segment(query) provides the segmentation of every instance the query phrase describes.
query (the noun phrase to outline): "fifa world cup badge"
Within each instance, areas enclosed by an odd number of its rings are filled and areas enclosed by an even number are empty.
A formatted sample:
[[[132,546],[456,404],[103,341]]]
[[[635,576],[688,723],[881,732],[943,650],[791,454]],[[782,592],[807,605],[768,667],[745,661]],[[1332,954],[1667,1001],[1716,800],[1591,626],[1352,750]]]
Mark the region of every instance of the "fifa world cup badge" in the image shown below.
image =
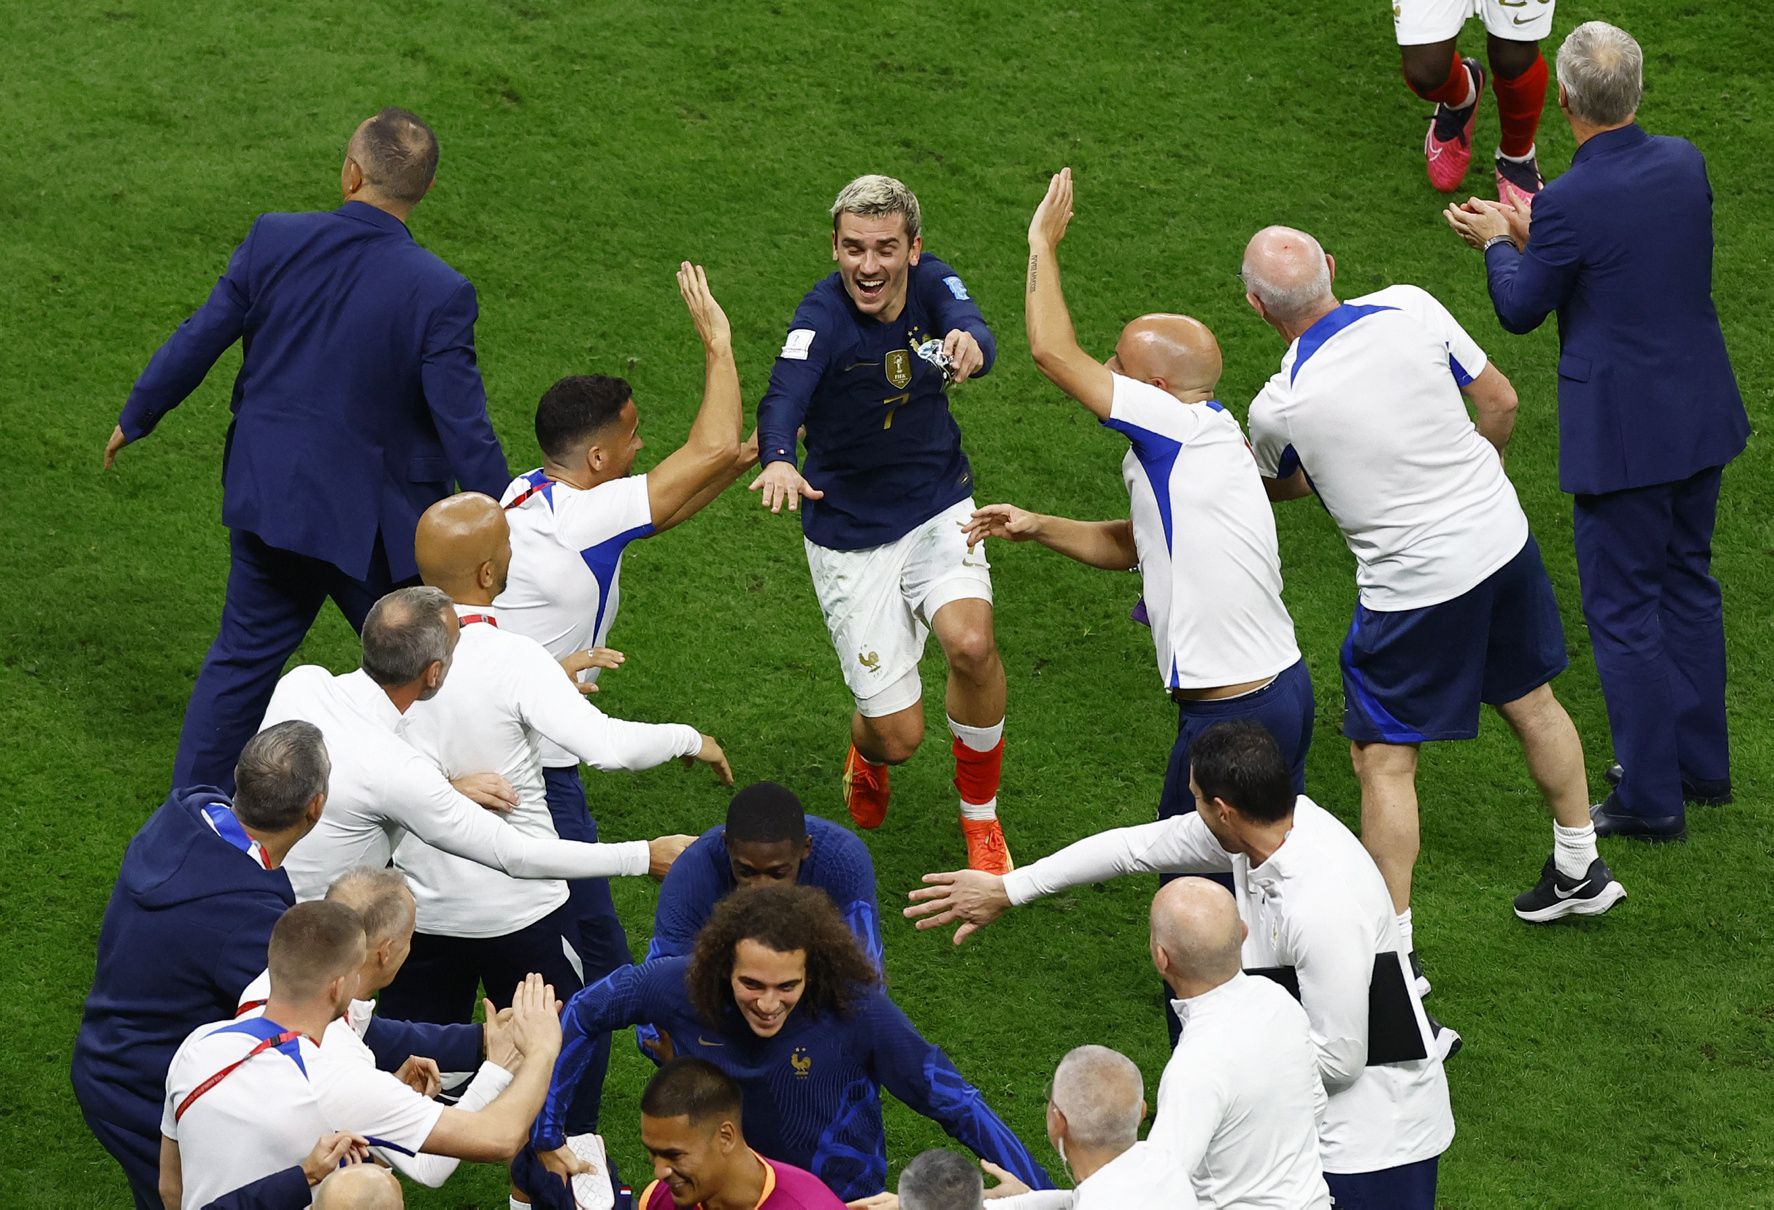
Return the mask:
[[[896,389],[903,389],[909,385],[912,375],[910,352],[904,349],[895,349],[887,352],[884,364],[885,374],[889,383]]]

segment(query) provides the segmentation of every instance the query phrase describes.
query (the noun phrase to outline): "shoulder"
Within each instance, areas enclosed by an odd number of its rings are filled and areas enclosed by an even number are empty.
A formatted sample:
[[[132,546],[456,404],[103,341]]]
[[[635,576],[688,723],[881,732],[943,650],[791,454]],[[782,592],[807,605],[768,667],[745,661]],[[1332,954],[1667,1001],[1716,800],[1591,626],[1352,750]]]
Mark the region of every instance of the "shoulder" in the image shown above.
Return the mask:
[[[844,314],[843,299],[843,288],[837,274],[833,273],[817,282],[804,296],[795,311],[795,322],[799,325],[813,324],[821,332],[835,325]]]
[[[1348,305],[1376,310],[1389,309],[1418,313],[1429,307],[1440,305],[1425,289],[1408,283],[1398,283],[1350,300]]]
[[[912,270],[912,279],[919,288],[940,298],[945,294],[957,301],[965,302],[972,301],[963,279],[954,268],[944,261],[927,253]]]

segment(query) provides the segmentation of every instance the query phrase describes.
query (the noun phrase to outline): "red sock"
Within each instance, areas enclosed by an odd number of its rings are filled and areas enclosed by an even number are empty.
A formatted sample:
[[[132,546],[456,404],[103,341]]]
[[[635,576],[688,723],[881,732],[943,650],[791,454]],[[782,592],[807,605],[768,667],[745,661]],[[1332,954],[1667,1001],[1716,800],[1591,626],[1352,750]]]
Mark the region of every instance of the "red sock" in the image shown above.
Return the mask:
[[[1460,107],[1466,100],[1472,85],[1472,77],[1457,51],[1451,55],[1449,74],[1442,84],[1430,91],[1424,92],[1412,87],[1423,99],[1453,107]],[[1407,74],[1407,84],[1410,82]]]
[[[1536,135],[1548,86],[1548,65],[1542,53],[1527,70],[1512,79],[1497,75],[1493,81],[1501,130],[1499,148],[1503,155],[1517,158],[1528,155],[1534,148]]]
[[[991,803],[996,797],[1000,788],[1003,747],[1002,739],[988,752],[975,751],[957,738],[952,743],[952,752],[956,762],[955,785],[963,802],[980,805]]]

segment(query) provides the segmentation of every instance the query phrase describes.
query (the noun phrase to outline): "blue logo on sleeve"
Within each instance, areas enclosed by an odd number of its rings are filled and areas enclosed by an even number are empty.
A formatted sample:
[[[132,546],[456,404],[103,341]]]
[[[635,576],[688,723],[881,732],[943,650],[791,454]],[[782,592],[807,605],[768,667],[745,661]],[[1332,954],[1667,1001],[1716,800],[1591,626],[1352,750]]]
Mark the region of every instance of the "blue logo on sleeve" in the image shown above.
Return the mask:
[[[943,282],[957,301],[969,301],[969,295],[961,279],[957,276],[952,275],[944,278]]]

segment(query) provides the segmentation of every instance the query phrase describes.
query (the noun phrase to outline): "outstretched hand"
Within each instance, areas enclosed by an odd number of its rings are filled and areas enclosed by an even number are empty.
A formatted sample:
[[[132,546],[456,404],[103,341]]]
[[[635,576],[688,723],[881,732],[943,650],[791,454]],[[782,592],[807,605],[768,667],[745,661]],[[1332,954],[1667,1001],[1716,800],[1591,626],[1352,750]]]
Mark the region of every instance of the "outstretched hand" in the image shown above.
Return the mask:
[[[1038,538],[1040,516],[1010,504],[991,504],[975,510],[970,519],[963,524],[963,532],[970,550],[988,537],[1016,542]]]
[[[704,269],[700,266],[684,260],[677,271],[677,282],[701,341],[709,351],[724,350],[731,347],[731,328],[727,316],[710,291]]]
[[[909,892],[908,897],[915,905],[902,910],[904,917],[915,920],[919,930],[941,927],[952,922],[961,922],[954,935],[954,943],[958,945],[975,932],[996,920],[1011,906],[1001,876],[977,870],[967,869],[952,872],[927,874],[921,879],[928,886]]]
[[[698,763],[706,764],[712,769],[723,786],[731,787],[734,783],[731,767],[722,747],[712,736],[702,734],[702,746],[696,754],[682,758],[686,768],[692,768]]]
[[[1052,177],[1046,194],[1031,220],[1028,235],[1032,247],[1054,248],[1062,241],[1073,214],[1073,189],[1071,172],[1068,166]]]
[[[749,486],[749,490],[760,492],[761,504],[775,514],[779,513],[785,504],[791,513],[798,511],[801,498],[816,500],[823,499],[824,492],[809,485],[793,465],[785,460],[768,464]]]
[[[578,673],[592,669],[615,669],[622,665],[626,658],[623,653],[614,649],[596,647],[590,649],[575,651],[558,661],[577,690],[585,696],[599,692],[596,681],[580,681]]]

